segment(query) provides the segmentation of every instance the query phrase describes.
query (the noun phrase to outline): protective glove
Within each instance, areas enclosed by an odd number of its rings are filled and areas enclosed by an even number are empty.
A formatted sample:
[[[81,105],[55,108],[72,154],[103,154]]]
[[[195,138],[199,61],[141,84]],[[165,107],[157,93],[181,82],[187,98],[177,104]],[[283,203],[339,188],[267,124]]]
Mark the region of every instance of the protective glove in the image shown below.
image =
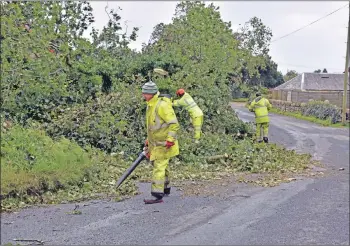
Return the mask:
[[[174,145],[176,144],[174,142],[166,141],[165,146],[167,149],[168,149]]]
[[[145,141],[143,150],[144,150],[146,154],[146,158],[149,159],[150,159],[150,154],[148,150],[148,140],[146,139]]]

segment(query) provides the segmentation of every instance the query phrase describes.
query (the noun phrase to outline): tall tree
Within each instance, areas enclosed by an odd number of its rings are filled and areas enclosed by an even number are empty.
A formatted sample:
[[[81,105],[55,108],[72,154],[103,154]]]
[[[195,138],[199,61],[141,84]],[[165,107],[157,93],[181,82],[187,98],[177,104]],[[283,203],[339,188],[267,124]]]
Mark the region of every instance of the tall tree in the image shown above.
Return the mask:
[[[82,37],[83,32],[94,22],[90,5],[86,2],[28,2],[1,2],[2,11],[1,26],[1,61],[2,65],[1,76],[2,80],[1,89],[3,97],[1,98],[2,110],[12,114],[22,115],[21,118],[33,118],[47,121],[50,120],[50,110],[60,105],[68,103],[82,102],[103,88],[111,88],[111,79],[117,74],[123,76],[117,68],[124,69],[126,65],[124,61],[130,59],[126,54],[123,60],[119,59],[120,49],[130,56],[132,52],[126,46],[130,40],[135,40],[137,29],[134,29],[130,36],[124,35],[121,29],[120,39],[116,41],[115,36],[109,36],[110,30],[114,28],[119,19],[115,18],[110,21],[104,30],[100,35],[96,30],[93,45],[86,39]],[[56,52],[51,52],[50,44],[55,43]],[[101,43],[107,43],[107,48],[99,49]],[[113,49],[115,41],[117,48]],[[108,63],[104,61],[114,61]]]
[[[263,68],[259,67],[259,76],[254,76],[248,83],[249,85],[256,86],[263,86],[269,88],[273,88],[279,85],[284,83],[284,79],[282,73],[277,70],[278,66],[272,59],[270,56],[267,56],[265,61],[265,65]]]
[[[235,34],[236,38],[240,41],[242,47],[247,50],[251,51],[252,55],[256,56],[261,55],[267,55],[269,51],[269,47],[272,36],[272,32],[270,28],[263,24],[262,20],[256,17],[253,17],[241,27],[239,32]]]
[[[322,72],[323,73],[328,73],[327,69],[325,67]]]
[[[160,23],[158,24],[153,28],[153,32],[152,33],[149,41],[148,44],[152,44],[156,42],[162,37],[164,30],[166,26],[164,23]]]
[[[100,32],[94,28],[93,29],[91,34],[95,46],[104,48],[110,52],[115,52],[121,48],[126,48],[131,41],[135,41],[137,37],[137,33],[139,28],[134,26],[130,34],[128,34],[128,28],[127,24],[124,29],[120,23],[121,17],[114,9],[110,9],[108,13],[106,8],[106,11],[109,18],[106,26],[104,26],[100,34],[97,34]]]
[[[120,22],[121,16],[114,9],[106,10],[106,12],[109,18],[107,23],[103,28],[101,32],[93,27],[92,29],[91,36],[93,40],[93,46],[96,49],[92,52],[96,55],[92,58],[96,65],[97,74],[101,75],[103,80],[102,87],[103,92],[109,93],[112,89],[113,85],[113,81],[122,79],[129,81],[130,79],[125,77],[126,72],[129,68],[128,67],[136,52],[131,51],[128,45],[137,38],[138,27],[133,27],[131,32],[128,34],[128,26],[123,27]]]
[[[240,74],[232,74],[233,82],[239,84],[243,83],[250,86],[257,85],[273,87],[283,83],[283,77],[281,73],[277,71],[277,64],[273,62],[270,56],[268,55],[270,42],[272,35],[271,29],[265,25],[263,23],[260,18],[254,17],[247,22],[234,34],[234,38],[239,42],[239,52],[240,57],[239,61],[240,67]],[[246,71],[248,67],[254,67],[258,68],[258,73],[252,76],[249,75]]]
[[[209,126],[217,129],[220,128],[229,132],[236,128],[233,124],[236,120],[221,117],[229,117],[229,113],[223,113],[228,110],[227,105],[231,98],[229,73],[237,73],[240,65],[240,59],[244,57],[244,52],[238,49],[239,42],[234,38],[230,23],[223,22],[217,7],[212,4],[206,5],[201,2],[192,2],[184,1],[177,5],[176,10],[176,14],[172,23],[155,30],[161,30],[161,34],[159,38],[145,54],[149,55],[150,66],[161,66],[167,70],[170,70],[170,77],[171,81],[160,78],[156,80],[160,87],[168,87],[173,94],[178,87],[190,90],[193,95],[200,106],[205,112],[207,117],[214,119],[220,119],[217,125]],[[247,75],[253,76],[259,72],[257,68],[250,63],[246,68]],[[228,124],[223,126],[223,121]]]
[[[294,70],[287,70],[287,72],[283,77],[285,82],[286,82],[292,79],[297,76],[298,76],[298,73]]]

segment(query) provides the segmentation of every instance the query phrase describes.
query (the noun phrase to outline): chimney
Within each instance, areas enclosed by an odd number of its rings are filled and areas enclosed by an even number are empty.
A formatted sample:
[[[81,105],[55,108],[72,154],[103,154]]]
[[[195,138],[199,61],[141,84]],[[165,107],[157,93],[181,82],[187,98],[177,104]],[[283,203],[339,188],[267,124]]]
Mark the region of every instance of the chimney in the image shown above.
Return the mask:
[[[302,73],[301,82],[301,90],[304,91],[304,74],[306,73]]]

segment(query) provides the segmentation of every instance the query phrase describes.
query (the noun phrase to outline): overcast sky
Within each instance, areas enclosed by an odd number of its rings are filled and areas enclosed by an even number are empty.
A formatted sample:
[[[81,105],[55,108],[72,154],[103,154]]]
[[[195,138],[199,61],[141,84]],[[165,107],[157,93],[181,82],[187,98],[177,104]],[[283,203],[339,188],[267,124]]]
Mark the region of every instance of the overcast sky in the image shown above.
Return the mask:
[[[287,70],[295,70],[299,72],[312,72],[317,69],[327,68],[328,72],[343,72],[345,65],[345,59],[348,17],[349,13],[348,6],[337,12],[296,33],[272,43],[270,49],[270,54],[275,62],[278,64],[278,70],[285,74]],[[271,28],[273,35],[273,39],[280,37],[312,22],[347,4],[347,1],[322,1],[318,2],[314,1],[297,1],[293,2],[289,1],[215,1],[214,4],[220,7],[221,18],[226,22],[231,21],[233,30],[237,29],[239,24],[243,24],[252,17],[256,16],[262,20],[264,24]],[[143,42],[147,43],[155,25],[161,22],[166,23],[170,23],[174,13],[177,1],[91,1],[96,22],[94,27],[101,29],[107,23],[108,17],[104,10],[107,4],[109,8],[114,8],[121,7],[122,10],[118,11],[121,16],[123,21],[128,20],[129,30],[135,26],[140,27],[137,41],[132,43],[130,47],[134,49],[140,50]]]

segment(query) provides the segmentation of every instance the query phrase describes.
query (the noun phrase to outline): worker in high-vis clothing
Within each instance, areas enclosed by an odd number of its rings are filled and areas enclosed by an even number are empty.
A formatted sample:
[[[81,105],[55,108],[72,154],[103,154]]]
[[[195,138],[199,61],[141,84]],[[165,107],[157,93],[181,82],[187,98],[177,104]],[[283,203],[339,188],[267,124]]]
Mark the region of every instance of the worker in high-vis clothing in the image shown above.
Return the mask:
[[[170,99],[166,97],[159,97],[159,93],[157,85],[153,82],[149,81],[142,86],[142,97],[146,100],[147,104],[146,118],[147,136],[145,143],[145,150],[149,159],[153,164],[153,169],[151,190],[151,194],[155,199],[144,200],[145,204],[150,204],[163,202],[162,198],[166,195],[170,195],[169,178],[169,167],[168,167],[170,158],[179,155],[179,146],[177,138],[177,133],[180,127]]]
[[[201,130],[203,123],[203,113],[202,111],[193,99],[190,94],[188,94],[185,90],[181,88],[176,91],[177,96],[181,98],[173,101],[173,106],[176,107],[180,106],[187,110],[190,115],[193,127],[194,127],[194,139],[199,140],[201,136]]]
[[[259,142],[263,142],[268,143],[268,139],[269,121],[268,111],[272,108],[272,106],[269,101],[269,100],[261,96],[261,93],[256,93],[256,97],[250,104],[248,108],[250,111],[255,113],[256,127],[256,137],[258,141]]]

